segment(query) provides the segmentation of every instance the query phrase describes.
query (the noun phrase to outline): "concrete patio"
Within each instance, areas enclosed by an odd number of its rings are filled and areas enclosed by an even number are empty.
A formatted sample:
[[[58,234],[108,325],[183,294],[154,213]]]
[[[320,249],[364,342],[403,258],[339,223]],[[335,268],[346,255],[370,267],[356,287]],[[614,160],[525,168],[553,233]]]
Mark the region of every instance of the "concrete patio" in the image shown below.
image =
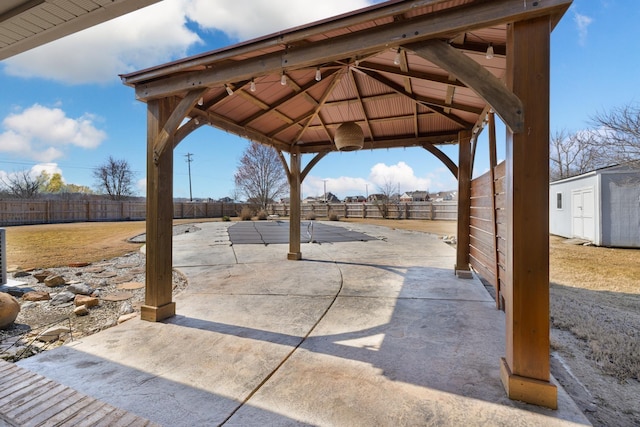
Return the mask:
[[[257,425],[392,426],[454,425],[533,426],[589,425],[588,421],[560,386],[557,411],[508,400],[500,380],[499,360],[505,350],[505,318],[478,279],[458,279],[454,274],[455,250],[433,235],[339,222],[327,224],[365,233],[376,240],[302,244],[303,261],[286,261],[287,244],[230,244],[228,229],[231,223],[199,223],[200,231],[176,236],[173,240],[173,263],[189,279],[188,289],[175,297],[178,315],[163,323],[151,323],[136,319],[59,348],[19,362],[22,366],[81,392],[165,426]]]

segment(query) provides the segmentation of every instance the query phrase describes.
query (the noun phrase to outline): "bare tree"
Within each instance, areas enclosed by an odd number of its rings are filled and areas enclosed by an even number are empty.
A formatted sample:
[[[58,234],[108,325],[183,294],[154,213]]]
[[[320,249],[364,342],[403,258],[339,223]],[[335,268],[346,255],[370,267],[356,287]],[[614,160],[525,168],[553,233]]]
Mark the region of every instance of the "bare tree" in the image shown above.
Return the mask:
[[[8,193],[14,197],[26,199],[30,198],[34,198],[38,195],[44,184],[46,179],[46,176],[42,174],[34,177],[29,170],[24,170],[10,174],[9,174],[4,178],[0,178],[0,180]]]
[[[394,183],[393,180],[387,178],[382,184],[378,186],[379,197],[376,197],[374,203],[378,209],[381,215],[384,219],[388,218],[391,211],[391,205],[394,204],[393,199],[394,192],[399,189],[399,185]]]
[[[96,185],[99,191],[105,193],[113,200],[121,200],[133,194],[133,185],[134,175],[127,161],[123,159],[117,160],[110,155],[106,162],[93,170],[93,175],[96,180]]]
[[[248,201],[252,201],[259,205],[262,209],[266,209],[268,204],[277,197],[286,194],[288,187],[288,183],[285,171],[275,149],[271,147],[254,142],[246,149],[240,160],[237,171],[234,175],[235,184],[237,189],[246,196]]]
[[[604,153],[607,148],[597,143],[597,134],[589,131],[585,131],[573,134],[568,134],[564,129],[555,133],[552,137],[550,143],[550,179],[553,181],[566,178],[588,172],[597,168],[607,165],[607,159]]]
[[[597,143],[601,145],[605,144],[607,148],[605,153],[609,159],[610,164],[627,162],[640,159],[640,104],[635,105],[629,104],[624,106],[615,108],[608,112],[598,113],[591,118],[593,124],[601,130]]]

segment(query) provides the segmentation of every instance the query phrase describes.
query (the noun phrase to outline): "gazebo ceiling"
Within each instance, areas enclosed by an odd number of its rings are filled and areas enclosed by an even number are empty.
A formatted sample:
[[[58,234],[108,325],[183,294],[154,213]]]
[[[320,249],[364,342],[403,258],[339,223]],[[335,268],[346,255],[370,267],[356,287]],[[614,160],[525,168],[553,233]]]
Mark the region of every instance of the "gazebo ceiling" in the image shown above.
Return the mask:
[[[333,142],[337,127],[348,121],[356,122],[364,132],[364,149],[370,149],[456,143],[459,131],[471,130],[475,133],[482,129],[489,109],[493,108],[513,131],[520,132],[524,113],[517,98],[505,89],[504,79],[507,62],[507,24],[546,15],[561,17],[571,2],[567,0],[530,1],[526,0],[447,0],[400,1],[396,0],[225,48],[122,76],[123,83],[135,88],[137,98],[145,102],[169,97],[184,104],[185,115],[191,119],[176,134],[178,140],[196,127],[207,124],[287,152],[316,153],[337,150]],[[490,45],[494,56],[486,54]]]

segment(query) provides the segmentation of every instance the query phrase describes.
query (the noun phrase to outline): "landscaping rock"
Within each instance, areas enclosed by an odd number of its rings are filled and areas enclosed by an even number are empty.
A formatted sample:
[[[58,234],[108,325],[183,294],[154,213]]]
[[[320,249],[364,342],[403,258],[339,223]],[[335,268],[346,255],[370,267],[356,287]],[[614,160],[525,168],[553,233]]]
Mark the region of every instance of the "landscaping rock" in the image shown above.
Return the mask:
[[[120,307],[119,313],[122,315],[126,315],[134,312],[135,311],[130,301],[124,301]]]
[[[14,279],[15,278],[18,278],[29,277],[31,274],[25,271],[18,271],[13,274]]]
[[[64,285],[66,283],[65,279],[61,276],[57,275],[53,275],[46,277],[44,280],[44,284],[49,287],[55,287]]]
[[[85,295],[76,295],[74,299],[74,303],[76,307],[83,305],[87,307],[87,308],[92,307],[94,307],[99,305],[99,299],[97,298]]]
[[[71,332],[71,328],[60,326],[55,326],[48,329],[38,336],[37,340],[44,342],[50,342],[58,340],[62,334]]]
[[[50,304],[54,306],[58,306],[69,302],[73,300],[75,300],[74,299],[76,295],[71,292],[65,291],[64,291],[55,295],[51,300]]]
[[[134,312],[135,313],[131,313],[123,315],[122,315],[118,318],[117,323],[120,324],[132,319],[136,318],[138,315],[138,314]]]
[[[81,306],[77,306],[74,310],[74,314],[78,316],[84,316],[89,314],[89,310],[86,305],[79,305]]]
[[[73,293],[77,295],[90,295],[93,293],[94,289],[89,285],[85,283],[80,282],[80,283],[69,284],[69,286],[65,289],[68,291]]]
[[[38,281],[39,283],[43,283],[45,279],[51,275],[51,272],[46,270],[41,272],[40,272],[33,275]]]
[[[4,329],[13,324],[18,315],[20,311],[20,305],[18,301],[12,296],[6,293],[0,293],[0,329]]]
[[[41,301],[50,300],[51,298],[49,292],[43,291],[31,291],[26,293],[22,296],[23,300],[28,301]]]

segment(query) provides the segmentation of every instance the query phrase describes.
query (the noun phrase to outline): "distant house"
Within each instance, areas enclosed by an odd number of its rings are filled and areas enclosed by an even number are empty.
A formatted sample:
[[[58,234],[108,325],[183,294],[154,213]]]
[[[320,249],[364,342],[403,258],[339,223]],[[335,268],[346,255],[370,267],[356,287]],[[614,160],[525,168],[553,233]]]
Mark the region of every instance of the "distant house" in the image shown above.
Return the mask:
[[[368,197],[367,201],[369,202],[384,201],[388,199],[389,198],[385,195],[380,193],[376,193],[374,194],[370,194]]]
[[[302,200],[302,203],[308,204],[319,203],[318,198],[309,196]]]
[[[400,197],[400,202],[421,202],[430,200],[429,195],[427,191],[411,191],[403,193]]]
[[[432,193],[429,195],[430,199],[436,202],[449,201],[457,201],[457,191],[440,191],[442,192]]]
[[[603,168],[577,176],[550,183],[550,233],[569,238],[580,238],[591,242],[599,246],[626,247],[640,248],[640,162]]]
[[[366,201],[366,199],[364,196],[360,195],[356,196],[349,196],[345,197],[344,202],[345,203],[361,203]]]
[[[317,197],[312,197],[310,196],[306,198],[301,202],[304,203],[338,203],[341,201],[335,195],[330,192],[327,192],[326,195],[322,195]]]

